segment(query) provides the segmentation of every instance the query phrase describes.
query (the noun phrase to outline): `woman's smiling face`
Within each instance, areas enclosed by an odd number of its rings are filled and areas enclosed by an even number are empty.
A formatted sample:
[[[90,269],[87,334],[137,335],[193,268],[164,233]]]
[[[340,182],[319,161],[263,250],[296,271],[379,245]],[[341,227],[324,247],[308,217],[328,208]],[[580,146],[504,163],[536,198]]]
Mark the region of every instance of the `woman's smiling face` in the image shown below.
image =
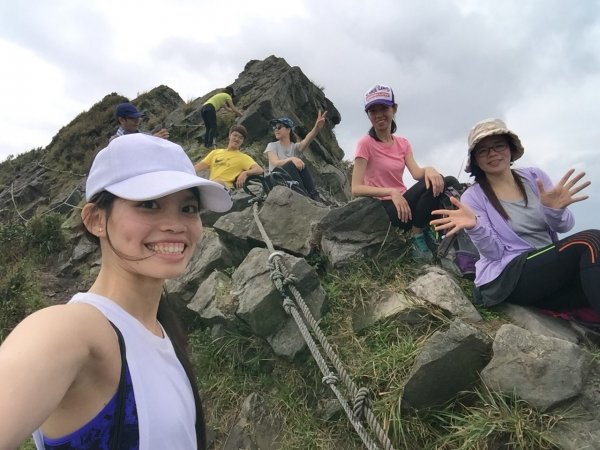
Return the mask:
[[[111,255],[117,258],[116,263],[129,272],[152,278],[165,279],[177,277],[183,274],[202,233],[202,226],[199,214],[199,203],[196,195],[190,190],[184,190],[155,200],[133,201],[116,198],[106,224],[106,232],[110,239]],[[108,248],[103,245],[103,259]]]
[[[485,174],[496,174],[510,169],[511,157],[511,151],[506,136],[502,135],[495,135],[486,137],[480,141],[472,152],[472,157],[474,157],[477,164]]]
[[[367,114],[370,121],[375,130],[379,132],[389,132],[391,129],[393,119],[397,109],[397,106],[389,106],[382,104],[376,104],[367,109]]]

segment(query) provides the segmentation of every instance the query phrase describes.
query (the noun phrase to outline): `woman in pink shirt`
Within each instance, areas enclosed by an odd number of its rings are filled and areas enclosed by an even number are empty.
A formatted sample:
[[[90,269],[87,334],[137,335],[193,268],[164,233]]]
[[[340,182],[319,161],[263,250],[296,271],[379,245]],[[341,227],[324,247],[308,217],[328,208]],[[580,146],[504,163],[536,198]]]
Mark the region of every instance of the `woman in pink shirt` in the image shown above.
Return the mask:
[[[447,184],[458,183],[453,177],[444,178],[434,167],[419,167],[414,157],[410,143],[404,138],[393,134],[397,128],[394,118],[397,108],[392,89],[384,85],[375,85],[365,95],[365,110],[372,126],[368,134],[359,140],[356,150],[352,178],[352,195],[357,196],[366,196],[380,199],[393,225],[402,229],[411,231],[415,259],[431,261],[434,257],[426,242],[430,235],[428,224],[431,219],[431,211],[439,208],[439,197]],[[419,181],[408,190],[403,182],[403,174],[406,167],[413,178]]]

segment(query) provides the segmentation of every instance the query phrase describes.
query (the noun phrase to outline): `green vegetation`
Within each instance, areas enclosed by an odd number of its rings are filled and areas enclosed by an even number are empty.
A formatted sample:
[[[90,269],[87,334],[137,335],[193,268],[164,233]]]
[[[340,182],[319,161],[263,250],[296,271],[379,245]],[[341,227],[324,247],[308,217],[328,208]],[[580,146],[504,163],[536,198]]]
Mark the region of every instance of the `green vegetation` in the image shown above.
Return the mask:
[[[0,343],[13,327],[27,315],[44,305],[36,273],[42,267],[46,257],[62,249],[65,239],[61,229],[62,219],[60,215],[51,213],[33,219],[26,223],[15,221],[0,225],[0,273]]]
[[[524,448],[557,449],[550,432],[564,417],[560,412],[541,414],[520,400],[490,392],[482,384],[441,409],[409,414],[400,411],[399,404],[403,385],[423,344],[432,333],[447,326],[449,319],[438,310],[423,310],[423,320],[417,325],[406,325],[395,319],[376,324],[358,335],[353,331],[350,312],[376,293],[385,289],[401,292],[420,270],[405,257],[398,259],[359,260],[348,269],[323,275],[322,283],[329,297],[329,310],[320,325],[358,387],[367,387],[371,393],[372,408],[380,423],[389,430],[389,435],[397,449],[520,449]],[[197,366],[202,394],[205,398],[209,427],[217,431],[216,449],[221,447],[236,419],[244,399],[254,391],[261,394],[272,417],[281,421],[280,446],[285,449],[362,449],[362,443],[342,411],[329,418],[324,417],[322,404],[335,398],[330,389],[321,382],[322,375],[309,354],[293,363],[274,358],[266,342],[250,334],[226,332],[215,338],[206,330],[191,334],[193,358]],[[320,267],[320,258],[312,257],[311,264]],[[343,391],[343,385],[340,381],[336,386]]]

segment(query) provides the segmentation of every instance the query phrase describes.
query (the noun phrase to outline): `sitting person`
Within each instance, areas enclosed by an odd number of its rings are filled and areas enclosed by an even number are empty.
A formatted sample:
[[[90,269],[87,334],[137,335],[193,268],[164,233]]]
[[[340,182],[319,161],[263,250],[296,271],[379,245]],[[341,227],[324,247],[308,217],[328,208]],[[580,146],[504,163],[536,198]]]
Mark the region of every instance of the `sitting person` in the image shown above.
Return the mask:
[[[323,202],[316,188],[312,177],[301,157],[303,153],[325,124],[325,118],[327,111],[323,112],[319,111],[313,129],[298,143],[297,138],[293,131],[294,125],[293,121],[286,117],[277,118],[269,121],[277,141],[268,144],[264,153],[266,153],[269,161],[269,173],[277,169],[285,171],[292,179],[298,183],[300,188],[307,193],[309,197],[316,201]]]
[[[380,200],[393,226],[406,230],[411,230],[413,255],[415,259],[429,261],[434,258],[425,238],[433,240],[433,236],[425,236],[424,231],[430,233],[428,224],[431,219],[431,211],[439,207],[440,195],[444,190],[445,184],[455,180],[452,176],[445,179],[434,167],[421,167],[416,163],[409,140],[394,134],[397,128],[394,117],[398,107],[395,101],[393,90],[389,86],[376,85],[365,94],[364,105],[365,111],[372,126],[367,135],[360,139],[356,149],[351,187],[353,196],[375,197]],[[403,172],[406,167],[412,176],[418,182],[408,190],[403,181]]]
[[[138,133],[142,132],[139,128],[140,123],[144,115],[131,103],[122,103],[117,106],[115,114],[117,120],[119,124],[119,127],[114,135],[110,137],[109,142],[117,137],[129,134]],[[169,139],[169,132],[166,128],[162,128],[151,135],[165,139]]]
[[[223,107],[227,110],[234,113],[238,116],[244,115],[242,111],[233,104],[234,90],[232,86],[228,86],[220,92],[210,97],[203,105],[201,112],[201,116],[205,125],[204,146],[207,148],[211,148],[215,143],[217,135],[217,118],[216,113]]]
[[[210,169],[209,179],[219,183],[230,189],[242,187],[248,175],[259,174],[263,174],[263,169],[248,155],[239,151],[247,134],[246,128],[241,125],[233,125],[229,131],[229,141],[227,149],[219,149],[213,150],[203,159],[195,164],[196,171]]]
[[[457,210],[437,210],[432,213],[445,216],[430,222],[439,230],[446,230],[449,235],[465,229],[481,255],[476,265],[474,300],[487,306],[507,302],[520,305],[542,307],[557,310],[590,306],[600,314],[600,262],[598,258],[600,247],[600,230],[581,231],[559,240],[556,234],[569,231],[574,225],[574,218],[568,206],[589,197],[577,194],[589,185],[589,181],[581,182],[584,173],[575,174],[571,168],[554,186],[546,173],[538,168],[525,168],[511,169],[512,164],[524,154],[524,149],[518,136],[499,119],[488,119],[475,124],[468,137],[468,164],[466,170],[475,176],[475,183],[462,194],[460,201],[451,199]]]

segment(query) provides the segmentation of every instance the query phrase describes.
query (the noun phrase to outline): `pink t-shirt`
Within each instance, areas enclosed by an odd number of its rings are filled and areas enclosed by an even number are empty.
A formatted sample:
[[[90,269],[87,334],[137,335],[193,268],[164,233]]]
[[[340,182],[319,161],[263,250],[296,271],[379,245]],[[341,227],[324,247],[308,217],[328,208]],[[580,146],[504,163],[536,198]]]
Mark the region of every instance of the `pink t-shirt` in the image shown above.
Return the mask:
[[[393,143],[385,143],[377,141],[370,136],[366,135],[358,141],[355,155],[355,159],[360,158],[367,160],[367,165],[364,176],[364,183],[370,186],[377,187],[390,187],[398,189],[402,194],[407,190],[402,179],[405,166],[405,157],[413,151],[410,144],[404,137],[393,136]],[[380,197],[380,199],[387,199],[391,198],[390,196]]]

